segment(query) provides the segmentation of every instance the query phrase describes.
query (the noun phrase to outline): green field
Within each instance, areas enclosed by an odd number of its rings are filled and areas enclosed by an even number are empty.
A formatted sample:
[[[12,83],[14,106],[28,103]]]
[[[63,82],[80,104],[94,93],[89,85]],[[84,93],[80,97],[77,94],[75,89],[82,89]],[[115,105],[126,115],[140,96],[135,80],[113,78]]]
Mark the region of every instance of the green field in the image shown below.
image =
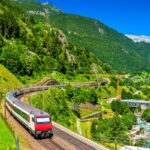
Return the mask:
[[[12,150],[14,148],[15,150],[15,140],[11,133],[6,126],[0,116],[0,150],[4,150],[2,149],[6,150],[8,147],[12,147]]]

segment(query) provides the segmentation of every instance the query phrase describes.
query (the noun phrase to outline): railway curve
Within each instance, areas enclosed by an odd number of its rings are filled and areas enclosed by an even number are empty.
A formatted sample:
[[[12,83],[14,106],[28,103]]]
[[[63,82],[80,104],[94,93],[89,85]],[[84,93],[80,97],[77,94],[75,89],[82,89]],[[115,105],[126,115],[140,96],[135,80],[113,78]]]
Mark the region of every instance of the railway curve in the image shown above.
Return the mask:
[[[38,140],[38,141],[45,149],[50,150],[61,150],[65,149],[67,150],[71,149],[76,150],[108,150],[108,149],[102,146],[101,146],[94,142],[88,139],[73,132],[58,124],[54,122],[53,123],[53,129],[54,135],[58,137],[63,140],[60,143],[53,139],[46,139]],[[8,99],[12,101],[12,103],[15,103],[17,101],[18,103],[22,103],[19,99],[19,97],[23,97],[25,95],[36,92],[40,92],[46,90],[48,90],[49,86],[35,86],[26,88],[18,89],[17,89],[13,91],[8,92],[6,95],[6,99]],[[69,143],[72,148],[66,147],[65,148],[65,143],[62,147],[62,143],[65,142]],[[64,85],[52,85],[56,87],[64,88]],[[26,104],[26,107],[28,107],[30,106]]]

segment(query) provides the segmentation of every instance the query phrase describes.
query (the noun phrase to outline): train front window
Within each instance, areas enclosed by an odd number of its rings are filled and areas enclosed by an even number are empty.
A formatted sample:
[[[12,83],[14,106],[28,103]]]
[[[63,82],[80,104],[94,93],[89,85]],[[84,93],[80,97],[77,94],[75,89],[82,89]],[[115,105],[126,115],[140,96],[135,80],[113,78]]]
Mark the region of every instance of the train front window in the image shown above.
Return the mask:
[[[36,118],[36,123],[40,124],[45,123],[49,123],[50,122],[50,118],[48,117],[41,118],[43,117],[39,118]]]

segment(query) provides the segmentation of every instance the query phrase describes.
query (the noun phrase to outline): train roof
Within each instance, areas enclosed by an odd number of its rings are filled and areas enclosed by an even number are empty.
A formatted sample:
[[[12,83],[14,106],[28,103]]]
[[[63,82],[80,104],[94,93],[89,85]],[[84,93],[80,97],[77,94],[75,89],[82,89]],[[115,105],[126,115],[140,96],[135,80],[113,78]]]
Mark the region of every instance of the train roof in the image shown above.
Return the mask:
[[[16,100],[14,104],[19,107],[26,111],[27,112],[36,116],[37,114],[37,116],[42,115],[49,115],[49,114],[37,108],[35,108],[21,101],[17,100],[17,102]]]
[[[121,100],[121,102],[125,102],[134,103],[146,103],[146,104],[150,103],[150,101],[139,100],[129,99],[130,100],[126,99],[122,99],[124,100]]]
[[[14,104],[25,111],[30,114],[32,114],[36,116],[45,115],[49,115],[49,114],[37,108],[35,108],[21,101],[17,98],[17,95],[20,95],[15,93],[17,92],[16,91],[12,91],[8,93],[7,94],[6,98]]]

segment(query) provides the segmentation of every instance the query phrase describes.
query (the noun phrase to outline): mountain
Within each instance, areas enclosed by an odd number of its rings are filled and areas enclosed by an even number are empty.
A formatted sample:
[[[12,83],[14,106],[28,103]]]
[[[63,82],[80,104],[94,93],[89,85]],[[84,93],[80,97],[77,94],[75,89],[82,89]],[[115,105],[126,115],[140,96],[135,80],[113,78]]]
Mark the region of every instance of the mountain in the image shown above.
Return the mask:
[[[66,14],[58,14],[60,15],[51,16],[51,21],[53,25],[61,29],[66,35],[69,40],[69,42],[74,43],[80,46],[83,46],[87,48],[96,55],[97,58],[103,62],[107,63],[108,64],[119,73],[132,72],[136,72],[147,69],[149,63],[147,58],[140,54],[137,50],[138,49],[142,50],[141,49],[137,44],[133,42],[133,41],[122,34],[108,27],[102,23],[96,20],[76,15]],[[143,53],[145,53],[145,47],[146,46],[142,47]]]
[[[1,0],[0,5],[0,63],[3,65],[14,74],[22,79],[23,83],[25,82],[22,76],[29,77],[35,77],[54,72],[59,72],[65,74],[73,76],[85,73],[101,72],[103,73],[111,71],[109,67],[101,62],[87,49],[78,46],[74,44],[70,44],[64,34],[61,30],[51,26],[50,24],[45,24],[38,22],[30,15],[22,10],[22,8],[18,7],[14,1],[11,4],[9,0]],[[21,0],[21,5],[23,2]],[[24,6],[26,3],[24,1]]]
[[[126,34],[124,35],[131,39],[135,42],[141,42],[150,43],[150,37],[148,36],[141,35],[141,36],[129,34]]]
[[[66,14],[60,11],[58,11],[59,13],[54,12],[56,11],[51,11],[53,7],[53,6],[49,5],[49,21],[46,16],[32,13],[32,16],[38,21],[45,22],[45,21],[50,23],[51,25],[60,29],[64,32],[69,42],[70,43],[74,44],[80,47],[84,47],[89,50],[96,56],[98,60],[102,61],[104,63],[108,64],[115,70],[119,73],[129,73],[127,72],[135,73],[143,71],[143,70],[150,71],[150,64],[149,55],[148,57],[146,56],[150,54],[149,45],[135,43],[134,41],[124,35],[109,27],[100,22],[100,21],[78,15]],[[19,2],[15,2],[15,3],[20,6],[24,6],[22,8],[27,12],[31,12],[35,10],[37,7],[36,11],[40,11],[43,10],[43,5],[36,1],[31,0],[25,2],[22,0],[18,0]],[[33,8],[33,4],[34,2],[34,6]]]
[[[28,13],[32,15],[35,15],[44,16],[46,11],[48,11],[49,15],[57,14],[62,13],[63,13],[62,11],[57,8],[56,8],[53,6],[47,3],[39,3],[35,0],[11,0],[12,3],[19,5],[19,9],[20,8],[24,10]]]

